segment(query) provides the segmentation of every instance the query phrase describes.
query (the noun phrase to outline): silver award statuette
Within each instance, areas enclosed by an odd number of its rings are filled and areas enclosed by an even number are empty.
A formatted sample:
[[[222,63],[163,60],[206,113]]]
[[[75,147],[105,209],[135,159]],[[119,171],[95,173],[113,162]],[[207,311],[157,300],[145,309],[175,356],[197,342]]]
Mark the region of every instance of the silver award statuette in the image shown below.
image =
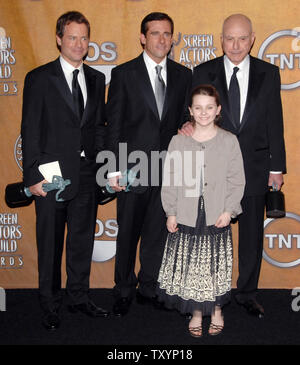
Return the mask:
[[[51,183],[46,183],[42,185],[43,191],[45,192],[49,192],[53,190],[58,190],[56,194],[56,200],[57,202],[61,202],[65,200],[61,198],[59,198],[59,194],[63,191],[64,191],[66,186],[70,185],[71,183],[70,179],[68,179],[64,180],[61,176],[54,175]],[[32,195],[28,188],[25,188],[24,190],[25,194],[29,197]]]
[[[125,190],[123,191],[128,192],[130,191],[130,188],[134,181],[136,177],[136,172],[135,172],[132,170],[127,170],[121,174],[122,176],[119,180],[119,185],[122,186],[126,186]],[[107,182],[106,187],[107,191],[110,193],[115,193],[115,192]]]

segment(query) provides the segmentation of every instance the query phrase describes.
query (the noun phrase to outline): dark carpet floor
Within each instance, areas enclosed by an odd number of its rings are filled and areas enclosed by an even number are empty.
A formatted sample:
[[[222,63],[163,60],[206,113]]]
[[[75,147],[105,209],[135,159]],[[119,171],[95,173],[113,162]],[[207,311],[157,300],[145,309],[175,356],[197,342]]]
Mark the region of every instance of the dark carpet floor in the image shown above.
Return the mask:
[[[106,355],[117,348],[140,348],[136,345],[147,345],[147,351],[158,348],[170,349],[175,348],[186,352],[188,348],[200,350],[201,345],[300,345],[300,311],[293,311],[292,306],[293,295],[291,290],[259,290],[258,299],[265,309],[265,317],[261,319],[254,318],[248,315],[244,309],[236,304],[234,300],[224,308],[225,328],[221,335],[214,337],[207,335],[209,319],[204,318],[204,336],[199,339],[192,338],[187,331],[188,320],[174,311],[161,311],[149,306],[142,306],[133,301],[129,314],[122,318],[111,317],[107,319],[99,318],[95,319],[89,318],[81,314],[70,314],[64,305],[60,313],[62,320],[61,326],[55,333],[50,333],[41,326],[41,313],[38,300],[38,290],[32,289],[28,290],[6,290],[6,311],[0,312],[0,345],[101,345]],[[111,310],[113,303],[112,289],[92,289],[90,295],[92,300],[98,305]],[[159,356],[159,352],[150,354]],[[179,356],[185,356],[182,352]]]

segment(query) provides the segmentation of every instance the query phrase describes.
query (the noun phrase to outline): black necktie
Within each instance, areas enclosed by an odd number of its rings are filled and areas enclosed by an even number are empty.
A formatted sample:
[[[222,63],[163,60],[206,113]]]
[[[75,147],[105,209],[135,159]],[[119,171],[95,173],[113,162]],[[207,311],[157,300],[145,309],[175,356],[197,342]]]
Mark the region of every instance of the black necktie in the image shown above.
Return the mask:
[[[77,69],[76,68],[73,72],[72,88],[72,92],[75,109],[77,115],[80,121],[82,119],[82,115],[84,110],[84,101],[82,93],[80,86],[78,82],[78,76],[79,70]]]
[[[161,119],[163,108],[165,96],[165,84],[161,74],[162,66],[158,65],[154,68],[156,69],[155,86],[155,96],[158,110],[160,119]]]
[[[235,125],[238,130],[240,126],[240,91],[238,82],[237,77],[236,75],[239,70],[239,68],[238,67],[234,67],[232,76],[231,77],[229,88],[229,99],[231,107],[231,111],[234,124]]]

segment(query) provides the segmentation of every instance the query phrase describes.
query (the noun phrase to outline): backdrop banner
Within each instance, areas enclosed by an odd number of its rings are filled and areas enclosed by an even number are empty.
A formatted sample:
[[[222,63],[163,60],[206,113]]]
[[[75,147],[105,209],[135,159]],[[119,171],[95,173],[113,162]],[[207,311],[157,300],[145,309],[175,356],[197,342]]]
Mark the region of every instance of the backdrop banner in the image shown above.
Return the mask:
[[[24,78],[27,72],[58,57],[55,38],[56,19],[66,11],[75,10],[82,12],[88,19],[91,25],[91,36],[88,56],[85,62],[106,75],[106,84],[109,85],[111,70],[117,65],[136,57],[142,50],[139,40],[140,24],[143,17],[153,11],[167,12],[175,22],[174,45],[169,57],[191,69],[201,63],[222,55],[220,36],[223,20],[232,13],[243,13],[252,20],[256,38],[251,54],[280,67],[288,175],[284,176],[285,183],[282,189],[285,195],[286,217],[278,219],[266,219],[263,257],[259,288],[292,288],[299,286],[300,268],[300,167],[300,151],[299,147],[300,133],[299,117],[300,111],[300,43],[299,0],[271,0],[267,1],[213,0],[209,2],[185,0],[0,0],[0,193],[0,288],[38,288],[37,255],[35,235],[35,213],[34,204],[20,208],[10,208],[5,204],[4,195],[6,184],[22,181],[22,156],[20,132]],[[92,288],[113,288],[114,265],[117,231],[116,200],[99,207],[96,228],[92,268],[90,283]],[[237,224],[233,224],[234,253],[233,288],[238,275],[238,245]],[[63,264],[63,287],[65,283],[65,264]],[[138,259],[136,271],[140,264]]]

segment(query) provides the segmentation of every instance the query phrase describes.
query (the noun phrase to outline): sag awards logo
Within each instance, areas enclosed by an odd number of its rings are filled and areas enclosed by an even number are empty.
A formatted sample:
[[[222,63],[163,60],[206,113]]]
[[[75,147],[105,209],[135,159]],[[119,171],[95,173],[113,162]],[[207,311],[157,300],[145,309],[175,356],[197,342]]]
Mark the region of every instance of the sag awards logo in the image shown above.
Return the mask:
[[[258,58],[266,61],[278,66],[280,68],[282,83],[281,88],[284,90],[291,90],[300,87],[300,27],[289,30],[280,30],[270,35],[262,44],[258,53]]]
[[[208,61],[213,58],[217,58],[215,53],[216,49],[214,45],[214,39],[212,34],[184,34],[178,33],[177,40],[174,40],[173,46],[169,57],[174,60],[175,58],[175,51],[177,54],[178,50],[174,48],[179,46],[179,55],[176,55],[176,59],[178,59],[178,62],[192,69],[201,63]]]
[[[117,57],[117,47],[115,43],[107,41],[100,44],[93,42],[89,42],[89,50],[88,55],[85,60],[91,63],[99,61],[112,62],[116,61]],[[109,84],[111,77],[111,70],[118,65],[114,64],[88,64],[93,68],[105,74],[106,84],[107,85]]]
[[[20,269],[23,265],[23,259],[22,255],[18,254],[19,243],[22,237],[21,226],[18,222],[18,213],[0,213],[0,269]]]
[[[92,259],[95,262],[102,262],[107,261],[111,259],[115,256],[116,250],[116,239],[118,231],[118,227],[116,219],[109,219],[103,222],[97,218],[96,225],[96,230],[94,243],[94,247]],[[108,238],[112,238],[114,240],[105,240],[101,239],[104,235]]]
[[[285,218],[275,219],[267,218],[264,223],[264,243],[263,258],[271,265],[281,268],[291,268],[300,265],[300,216],[293,213],[287,212]]]
[[[12,47],[12,39],[6,36],[6,32],[4,28],[0,27],[0,96],[17,95],[18,88],[17,87],[17,82],[11,80],[12,74],[12,66],[16,64],[15,54],[14,56],[15,51]]]

